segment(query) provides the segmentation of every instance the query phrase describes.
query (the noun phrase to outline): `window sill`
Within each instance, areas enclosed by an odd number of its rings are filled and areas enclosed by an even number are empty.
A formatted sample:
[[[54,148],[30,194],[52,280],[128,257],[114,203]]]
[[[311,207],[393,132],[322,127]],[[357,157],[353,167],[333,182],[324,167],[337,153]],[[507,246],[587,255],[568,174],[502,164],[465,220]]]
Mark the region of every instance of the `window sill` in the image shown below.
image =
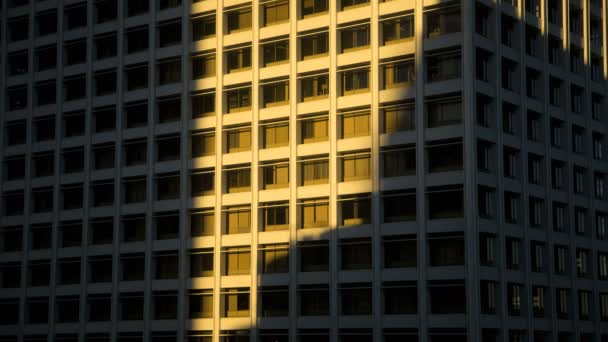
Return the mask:
[[[250,27],[238,28],[230,30],[228,30],[227,34],[234,34],[251,30],[252,29],[251,25]]]
[[[289,17],[288,19],[279,20],[268,22],[265,23],[263,27],[266,28],[282,24],[290,22],[290,21]]]
[[[344,135],[340,138],[343,139],[348,139],[353,138],[366,137],[370,135],[370,132],[367,132],[363,134]]]
[[[322,52],[324,53],[319,53],[311,55],[306,56],[302,56],[302,61],[309,60],[324,57],[330,56],[328,52]]]
[[[302,229],[321,228],[326,228],[328,227],[328,223],[326,222],[319,222],[317,223],[311,223],[309,224],[305,223],[299,228]],[[320,269],[319,271],[321,271]],[[325,269],[324,271],[326,271]]]
[[[289,104],[289,100],[284,101],[270,102],[264,104],[264,108],[269,108],[282,106],[287,105]]]
[[[285,183],[281,184],[267,184],[264,186],[264,190],[268,190],[279,189],[288,188],[289,186],[289,184],[288,183]]]
[[[301,19],[305,19],[317,17],[328,14],[329,13],[326,9],[325,11],[312,13],[310,14],[302,15]]]
[[[368,180],[371,178],[368,176],[362,176],[360,177],[343,177],[342,183],[343,182],[351,182],[364,180]]]
[[[342,92],[342,96],[346,96],[358,94],[365,93],[367,93],[371,90],[368,88],[360,88],[362,89],[358,89],[345,91]]]
[[[370,2],[366,2],[366,3],[351,5],[343,6],[341,9],[341,11],[346,11],[352,9],[360,8],[363,7],[370,6]]]
[[[394,39],[382,42],[384,46],[393,45],[409,41],[414,41],[414,36],[410,36],[412,37],[407,37]]]
[[[306,97],[302,97],[302,102],[307,102],[319,100],[328,98],[330,96],[327,94],[323,94],[325,95],[321,95]]]
[[[227,113],[225,114],[230,114],[242,112],[249,111],[251,110],[251,106],[247,106],[249,107],[240,107],[228,109]]]
[[[369,49],[370,45],[368,44],[366,45],[349,48],[343,48],[341,52],[343,54],[358,51],[362,50]]]
[[[405,82],[393,83],[384,85],[384,90],[399,88],[403,88],[413,86],[415,82],[416,81],[407,81]]]
[[[324,185],[328,184],[328,179],[322,179],[324,180],[319,180],[312,182],[305,182],[300,186],[307,186],[320,185]]]
[[[232,69],[227,69],[226,75],[227,74],[231,74],[245,71],[249,71],[252,70],[252,67],[249,66],[249,67],[236,68]]]
[[[288,230],[289,229],[289,225],[287,224],[284,224],[280,225],[269,225],[264,228],[264,230],[265,232],[278,231]]]
[[[266,144],[264,147],[264,149],[267,149],[276,148],[289,146],[289,143],[287,142],[282,142],[284,143],[270,144]]]
[[[302,140],[302,144],[307,144],[311,143],[324,142],[328,141],[328,137],[320,137],[318,138],[305,138]]]

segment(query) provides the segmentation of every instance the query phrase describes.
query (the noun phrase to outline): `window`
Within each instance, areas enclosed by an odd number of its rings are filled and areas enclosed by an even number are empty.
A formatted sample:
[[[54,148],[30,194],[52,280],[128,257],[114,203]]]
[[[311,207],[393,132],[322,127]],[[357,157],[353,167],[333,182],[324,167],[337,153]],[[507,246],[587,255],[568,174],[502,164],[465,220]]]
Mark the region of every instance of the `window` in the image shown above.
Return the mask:
[[[315,284],[311,285],[298,285],[298,292],[299,314],[302,316],[322,316],[329,315],[329,289],[327,285],[318,285]],[[313,341],[319,341],[317,338]]]
[[[329,41],[328,32],[304,36],[300,38],[300,43],[301,55],[302,59],[312,58],[328,54],[329,45]]]
[[[231,113],[236,112],[248,110],[251,108],[251,87],[247,86],[242,88],[229,90],[226,91],[226,95],[227,113]]]
[[[300,210],[301,224],[301,228],[308,228],[327,227],[328,224],[329,206],[327,199],[315,199],[313,200],[306,200],[299,203]]]
[[[308,77],[301,79],[301,100],[304,101],[318,100],[318,99],[327,97],[329,93],[329,80],[328,75],[318,75],[320,76]]]
[[[28,104],[28,90],[27,86],[22,86],[18,86],[8,87],[6,95],[7,99],[7,106],[9,111],[25,109]]]
[[[87,43],[85,39],[77,39],[79,40],[74,40],[64,43],[64,65],[74,65],[84,63],[86,62],[88,49],[87,47]]]
[[[342,162],[342,177],[341,181],[345,182],[369,179],[371,174],[370,154],[367,152],[362,153],[350,154],[341,156]]]
[[[569,290],[567,289],[556,289],[556,306],[557,316],[562,319],[568,319],[569,317],[569,300],[570,302],[569,295]]]
[[[464,265],[465,261],[465,247],[464,236],[459,233],[436,233],[434,234],[429,234],[428,238],[429,252],[429,264],[434,267],[443,266],[457,266]]]
[[[435,101],[427,103],[427,107],[428,127],[431,128],[450,125],[460,124],[462,119],[462,104],[459,98],[456,100],[449,100]]]
[[[225,209],[225,219],[226,227],[225,234],[231,234],[248,233],[250,232],[251,218],[251,211],[249,207],[229,207]]]
[[[18,120],[7,122],[6,121],[5,136],[6,137],[4,142],[6,146],[10,146],[19,145],[26,143],[27,128],[26,120]]]
[[[195,211],[190,213],[190,235],[193,237],[208,236],[212,236],[215,230],[214,228],[215,222],[215,215],[213,210],[208,209],[204,209],[201,211]]]
[[[481,309],[482,313],[487,314],[495,314],[497,305],[497,291],[498,285],[496,282],[488,281],[481,281],[480,287],[481,297]]]
[[[156,138],[156,151],[157,156],[156,160],[159,162],[168,161],[178,160],[180,158],[181,150],[180,136],[162,136]]]
[[[127,141],[124,145],[125,153],[125,166],[129,166],[140,165],[145,164],[147,160],[148,146],[147,142],[144,140]]]
[[[464,206],[463,201],[463,190],[457,186],[446,186],[444,187],[434,187],[427,189],[427,192],[429,211],[428,215],[430,219],[436,219],[459,218],[463,217]]]
[[[37,37],[42,37],[47,35],[57,33],[57,10],[50,10],[48,11],[40,12],[36,14],[36,20],[35,31]]]
[[[251,28],[252,24],[252,15],[251,8],[244,8],[246,9],[235,10],[231,11],[226,14],[228,33],[232,33]]]
[[[289,166],[288,162],[280,162],[282,163],[271,164],[262,166],[263,189],[267,190],[270,189],[287,188],[289,185]]]
[[[208,16],[200,17],[192,19],[191,23],[192,29],[192,40],[196,41],[211,37],[216,35],[216,23],[215,14],[213,14]]]
[[[234,71],[242,71],[243,69],[247,69],[251,67],[251,47],[242,48],[230,50],[226,51],[226,72],[230,73]]]
[[[480,233],[479,248],[479,252],[480,264],[483,266],[495,266],[496,262],[496,237],[494,234],[486,233]]]
[[[517,316],[521,315],[522,305],[521,296],[522,298],[522,286],[518,284],[509,283],[507,286],[507,304],[508,314],[511,316]]]
[[[385,268],[400,268],[417,267],[417,241],[415,236],[385,236],[382,243],[383,249],[383,264]]]
[[[136,177],[138,178],[127,178],[123,179],[124,195],[123,201],[127,204],[132,203],[138,203],[145,202],[146,198],[146,178]]]
[[[165,60],[157,63],[158,83],[160,85],[165,85],[180,82],[181,78],[181,60]]]
[[[21,75],[27,73],[29,68],[28,67],[28,51],[27,50],[23,51],[13,52],[7,55],[8,75],[11,76]]]
[[[143,293],[132,292],[130,293],[123,293],[119,294],[119,301],[120,319],[129,321],[138,320],[143,320],[144,312],[144,302]]]
[[[214,54],[210,54],[206,55],[198,55],[192,57],[192,75],[193,79],[201,79],[207,77],[211,77],[215,76],[216,72],[216,59]]]
[[[176,251],[161,252],[163,253],[158,252],[153,254],[154,270],[155,272],[154,279],[175,279],[178,277],[179,263],[179,256]]]
[[[42,71],[55,68],[57,63],[57,49],[55,45],[46,46],[40,47],[35,49],[34,64],[36,71]]]
[[[414,112],[414,108],[410,106],[401,106],[397,107],[387,107],[382,110],[383,117],[382,118],[383,129],[383,133],[387,134],[392,133],[411,130],[415,128],[414,121],[415,114]]]
[[[263,230],[268,231],[287,230],[289,227],[289,208],[287,202],[267,202],[263,208],[262,206],[263,222]]]
[[[262,45],[263,66],[269,66],[280,63],[287,62],[289,58],[289,41],[279,41],[277,42],[273,42]]]
[[[371,269],[372,259],[372,253],[371,238],[361,238],[359,239],[341,239],[339,243],[341,258],[341,270],[354,270]]]
[[[251,172],[249,166],[243,166],[241,167],[236,167],[225,171],[226,193],[232,193],[247,192],[251,191]]]
[[[369,0],[341,0],[340,2],[343,10],[347,8],[352,6],[363,5],[369,3]]]
[[[259,288],[259,305],[262,317],[276,317],[283,316],[287,317],[289,312],[289,292],[287,286],[265,286]],[[261,341],[265,341],[269,338],[272,338],[272,341],[284,341],[283,338],[276,340],[273,338],[281,338],[275,334],[280,332],[276,330],[261,330],[258,336],[262,337]],[[287,333],[285,333],[284,337],[287,337]]]
[[[212,291],[206,290],[189,290],[188,295],[188,317],[192,319],[201,318],[213,318],[213,295]]]
[[[123,216],[121,219],[121,232],[122,242],[128,243],[131,242],[144,241],[146,233],[146,220],[145,216],[135,215],[131,215],[127,216]]]
[[[157,25],[157,46],[160,48],[176,45],[180,43],[182,39],[181,34],[181,20],[172,20],[170,21],[162,22]]]
[[[341,134],[342,139],[353,138],[351,137],[367,136],[370,132],[369,128],[370,124],[370,117],[369,112],[365,111],[363,112],[345,113],[340,116],[341,126],[342,129]]]
[[[116,69],[106,70],[100,71],[95,73],[95,83],[94,87],[96,96],[102,96],[114,94],[116,92],[117,82],[117,78]]]
[[[208,169],[206,170],[196,170],[192,172],[190,177],[191,185],[191,196],[193,197],[209,195],[213,195],[215,192],[214,180],[215,176],[213,169]]]
[[[452,7],[442,8],[430,11],[426,13],[426,33],[429,38],[461,31],[461,23],[460,6],[450,6]]]
[[[445,51],[447,52],[436,53],[426,56],[427,70],[427,82],[434,82],[445,81],[460,78],[461,76],[461,55],[460,51]]]
[[[146,102],[137,102],[135,103],[127,103],[124,109],[125,123],[125,129],[135,128],[139,127],[146,126],[148,122],[148,106]]]
[[[274,24],[283,22],[289,20],[289,1],[278,0],[268,2],[262,5],[263,9],[264,26],[268,26]]]
[[[305,159],[301,161],[301,185],[327,184],[329,175],[329,161],[326,159]]]
[[[415,81],[415,64],[409,60],[405,61],[390,62],[382,65],[384,86],[384,89],[388,89],[397,87],[401,87],[411,83]]]
[[[190,99],[191,99],[191,104],[192,118],[195,119],[204,117],[215,116],[215,93],[211,93],[193,94]]]
[[[267,108],[269,107],[288,104],[289,100],[289,81],[280,81],[262,85],[263,103],[262,102],[263,107]]]
[[[95,23],[99,24],[115,20],[117,16],[117,0],[101,0],[95,2]]]
[[[117,37],[116,33],[112,33],[108,34],[99,35],[94,37],[95,49],[95,56],[96,60],[100,60],[117,56]]]
[[[232,289],[222,289],[223,302],[224,304],[223,317],[249,317],[249,288],[234,288]]]
[[[156,121],[160,124],[170,122],[179,121],[181,117],[181,97],[165,97],[161,98],[156,98]]]
[[[287,122],[283,123],[272,123],[264,124],[263,129],[264,148],[269,148],[285,146],[289,146],[289,127]]]
[[[325,116],[319,117],[309,118],[303,119],[300,124],[301,130],[301,135],[302,143],[308,143],[324,141],[328,140],[328,118]]]
[[[85,117],[84,112],[67,112],[69,113],[64,113],[63,118],[64,137],[71,137],[80,136],[84,134],[85,128]]]
[[[407,145],[399,146],[383,149],[381,151],[383,166],[382,170],[383,170],[382,176],[386,178],[412,175],[416,173],[416,150],[415,146]]]
[[[7,34],[8,42],[13,43],[11,42],[16,42],[28,39],[29,35],[29,16],[21,16],[19,17],[11,18],[7,23]]]
[[[427,146],[427,154],[428,172],[432,173],[441,172],[445,172],[461,170],[463,167],[463,144],[461,140],[442,140],[438,141],[429,142]]]
[[[371,285],[369,284],[347,283],[349,284],[340,284],[338,289],[340,297],[340,313],[343,315],[372,315],[372,292]]]
[[[261,245],[262,271],[265,273],[284,273],[288,272],[289,264],[289,246],[286,244],[273,244],[269,245]]]
[[[514,270],[520,269],[521,265],[520,264],[520,250],[521,240],[514,238],[506,238],[506,264],[507,268],[512,269],[516,269]]]
[[[224,271],[224,275],[242,275],[250,273],[251,258],[251,254],[249,249],[244,247],[232,247],[223,249],[225,266]]]
[[[411,221],[416,221],[416,193],[409,190],[404,191],[396,191],[384,192],[382,193],[383,213],[383,223],[387,223]]]
[[[192,157],[194,158],[215,155],[215,133],[211,132],[196,132],[192,134]]]
[[[400,40],[414,37],[414,15],[409,15],[397,19],[387,20],[382,22],[382,34],[384,45],[388,44],[400,41]]]
[[[339,202],[341,218],[339,220],[340,226],[352,226],[364,224],[368,224],[371,220],[371,204],[370,197],[358,196],[359,197],[344,198],[340,198]]]
[[[362,92],[367,92],[369,89],[369,69],[365,68],[366,69],[359,69],[344,71],[341,73],[342,79],[342,96],[354,94]]]
[[[139,64],[137,65],[131,65],[125,66],[125,70],[126,88],[127,91],[132,91],[146,88],[148,85],[148,66],[144,64]]]
[[[368,46],[370,42],[370,30],[369,25],[361,25],[363,26],[358,26],[344,29],[340,30],[341,44],[341,52],[343,53],[353,49],[363,48]]]
[[[149,32],[148,25],[146,25],[127,29],[125,34],[125,38],[126,44],[125,50],[126,54],[131,54],[144,51],[148,49],[149,45]]]
[[[328,8],[328,0],[301,0],[301,13],[304,18],[310,16],[321,14],[327,12]]]

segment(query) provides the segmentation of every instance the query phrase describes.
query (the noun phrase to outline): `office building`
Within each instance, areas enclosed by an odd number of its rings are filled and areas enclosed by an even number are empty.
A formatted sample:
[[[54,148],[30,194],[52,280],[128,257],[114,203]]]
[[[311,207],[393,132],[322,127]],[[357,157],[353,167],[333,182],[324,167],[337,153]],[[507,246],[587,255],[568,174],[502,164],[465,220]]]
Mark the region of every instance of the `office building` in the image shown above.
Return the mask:
[[[173,342],[372,342],[608,342],[608,85],[606,0],[224,0],[0,0],[0,136],[0,341]]]

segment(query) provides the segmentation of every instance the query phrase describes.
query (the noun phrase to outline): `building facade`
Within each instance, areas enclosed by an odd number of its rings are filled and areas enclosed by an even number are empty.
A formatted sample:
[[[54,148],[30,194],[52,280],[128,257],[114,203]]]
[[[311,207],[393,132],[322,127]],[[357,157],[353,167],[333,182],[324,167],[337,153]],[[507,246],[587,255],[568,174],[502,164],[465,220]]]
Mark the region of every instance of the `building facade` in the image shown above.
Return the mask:
[[[0,0],[1,213],[0,218],[0,341],[309,342],[417,341],[608,342],[608,176],[607,11],[606,0],[254,0]]]

